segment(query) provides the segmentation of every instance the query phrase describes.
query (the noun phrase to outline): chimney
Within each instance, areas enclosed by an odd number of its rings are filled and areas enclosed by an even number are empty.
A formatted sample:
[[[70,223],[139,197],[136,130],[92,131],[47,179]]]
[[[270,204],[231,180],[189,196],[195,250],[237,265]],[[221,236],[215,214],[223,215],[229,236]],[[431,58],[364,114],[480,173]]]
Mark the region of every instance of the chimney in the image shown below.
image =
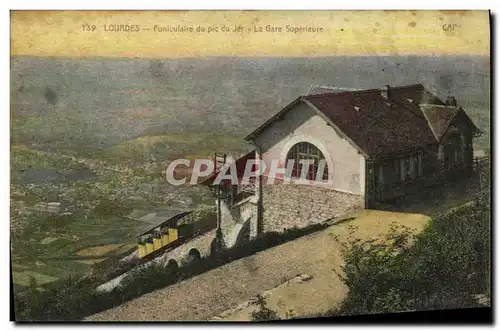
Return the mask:
[[[448,96],[445,103],[447,105],[445,106],[450,106],[457,107],[457,101],[455,97],[453,96]]]
[[[386,85],[382,88],[381,89],[381,93],[382,97],[386,99],[386,100],[390,100],[390,85]]]

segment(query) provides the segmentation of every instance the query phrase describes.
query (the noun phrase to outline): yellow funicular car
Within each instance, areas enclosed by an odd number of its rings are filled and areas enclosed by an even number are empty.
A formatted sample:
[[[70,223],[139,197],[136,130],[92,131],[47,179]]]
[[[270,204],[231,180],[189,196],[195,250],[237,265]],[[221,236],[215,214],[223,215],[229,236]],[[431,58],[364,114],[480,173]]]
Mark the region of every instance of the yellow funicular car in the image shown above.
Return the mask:
[[[178,221],[191,214],[193,211],[186,211],[178,214],[161,223],[141,234],[137,238],[138,250],[139,258],[142,258],[171,244],[179,239],[179,228]]]

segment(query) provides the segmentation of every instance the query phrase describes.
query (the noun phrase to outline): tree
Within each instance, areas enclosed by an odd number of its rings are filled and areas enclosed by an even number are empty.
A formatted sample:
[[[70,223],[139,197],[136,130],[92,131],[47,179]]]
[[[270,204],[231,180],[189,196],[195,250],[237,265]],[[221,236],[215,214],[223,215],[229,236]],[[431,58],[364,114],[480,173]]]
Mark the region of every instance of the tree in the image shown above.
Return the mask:
[[[265,298],[259,294],[253,303],[255,305],[258,307],[258,310],[254,311],[251,313],[251,317],[252,321],[266,321],[279,320],[278,313],[268,308],[267,305]]]
[[[437,309],[479,307],[478,296],[489,298],[491,290],[490,285],[490,210],[489,197],[485,196],[434,218],[421,234],[414,237],[408,228],[395,227],[386,237],[367,241],[352,238],[342,245],[341,254],[345,263],[338,275],[349,290],[347,296],[335,314],[362,314]]]

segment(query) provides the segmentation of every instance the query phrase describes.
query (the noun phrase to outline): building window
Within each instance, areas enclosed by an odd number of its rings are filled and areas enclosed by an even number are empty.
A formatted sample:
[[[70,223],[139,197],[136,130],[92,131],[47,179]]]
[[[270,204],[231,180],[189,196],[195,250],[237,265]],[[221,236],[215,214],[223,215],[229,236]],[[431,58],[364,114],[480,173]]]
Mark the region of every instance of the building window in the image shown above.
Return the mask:
[[[379,165],[379,177],[378,179],[380,184],[383,184],[384,182],[384,169],[383,165]]]
[[[462,136],[458,133],[455,132],[448,135],[446,140],[444,144],[444,163],[445,169],[450,170],[454,169],[455,167],[460,165],[464,160],[464,147],[462,143]]]
[[[414,175],[412,157],[410,156],[406,158],[405,159],[405,176],[407,180],[410,180],[414,178]]]
[[[394,162],[394,171],[393,182],[399,182],[401,179],[401,172],[400,161],[399,159],[395,159]]]
[[[308,170],[306,179],[311,180],[317,180],[328,181],[328,166],[324,157],[320,150],[315,146],[307,142],[301,142],[294,145],[289,151],[286,158],[287,164],[289,160],[293,160],[294,164],[292,174],[292,178],[299,178],[301,175],[303,165],[299,162],[302,160],[313,160],[313,163],[308,165]],[[324,170],[321,178],[316,178],[319,166],[319,162],[324,159]]]
[[[417,177],[422,177],[423,175],[422,164],[423,152],[419,150],[415,156],[415,164]]]
[[[422,163],[423,155],[424,154],[420,151],[414,154],[410,155],[400,159],[399,158],[400,166],[396,168],[396,172],[400,171],[399,172],[399,177],[402,182],[415,179],[423,175]]]
[[[421,152],[420,151],[417,155],[417,164],[418,176],[422,176],[423,174],[422,163],[423,153]]]

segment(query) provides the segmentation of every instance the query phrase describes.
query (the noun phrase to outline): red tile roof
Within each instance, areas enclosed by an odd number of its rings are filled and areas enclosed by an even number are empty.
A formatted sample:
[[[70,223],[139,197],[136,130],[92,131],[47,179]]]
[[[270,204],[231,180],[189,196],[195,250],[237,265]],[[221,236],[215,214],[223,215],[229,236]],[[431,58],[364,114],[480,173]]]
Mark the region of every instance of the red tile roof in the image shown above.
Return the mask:
[[[420,118],[408,110],[396,104],[387,102],[377,90],[361,93],[334,93],[303,97],[325,115],[360,148],[367,154],[374,157],[401,151],[436,142],[424,118]]]
[[[337,90],[324,87],[311,87],[309,94],[298,99],[307,103],[321,113],[336,126],[363,152],[371,157],[380,157],[391,154],[418,148],[431,144],[438,144],[438,139],[433,130],[439,129],[449,116],[448,112],[432,112],[430,119],[420,105],[425,104],[431,104],[435,107],[446,108],[444,102],[425,89],[422,84],[397,87],[390,87],[387,98],[383,96],[381,89],[346,91],[341,92]],[[298,101],[297,99],[292,104],[286,107],[247,137],[250,140],[273,121],[273,118],[280,116]]]

